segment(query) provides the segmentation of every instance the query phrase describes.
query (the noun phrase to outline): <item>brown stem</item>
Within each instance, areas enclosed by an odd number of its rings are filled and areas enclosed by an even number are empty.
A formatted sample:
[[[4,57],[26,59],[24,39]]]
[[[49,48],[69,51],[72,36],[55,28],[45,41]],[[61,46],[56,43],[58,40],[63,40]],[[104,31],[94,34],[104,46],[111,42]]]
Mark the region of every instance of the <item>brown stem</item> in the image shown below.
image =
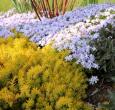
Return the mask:
[[[34,9],[36,14],[39,19],[40,20],[41,20],[39,12],[37,10],[36,5],[37,5],[35,1],[36,0],[31,0],[31,4],[33,8]]]
[[[68,3],[69,0],[52,0],[52,4],[51,5],[53,6],[50,6],[49,0],[39,0],[37,3],[36,0],[31,0],[31,3],[34,10],[39,19],[41,20],[41,17],[44,16],[48,18],[48,17],[51,18],[57,16],[59,16],[59,12],[62,12],[63,16],[64,15],[68,7],[69,8],[72,10],[74,6],[74,4],[76,0],[70,0],[72,1]]]
[[[64,0],[63,5],[62,13],[64,16],[67,6],[68,0]]]
[[[52,17],[52,13],[50,7],[49,0],[46,0],[46,6],[48,10],[49,16],[51,19]]]
[[[48,15],[47,10],[45,4],[46,1],[45,0],[41,0],[42,7],[44,15],[44,16],[48,18]]]
[[[42,17],[43,15],[43,11],[41,2],[39,0],[38,5],[39,9],[38,9]]]
[[[57,0],[54,0],[54,10],[55,16],[59,16],[58,7],[58,5]]]
[[[52,12],[53,18],[55,16],[54,11],[54,0],[52,0]]]

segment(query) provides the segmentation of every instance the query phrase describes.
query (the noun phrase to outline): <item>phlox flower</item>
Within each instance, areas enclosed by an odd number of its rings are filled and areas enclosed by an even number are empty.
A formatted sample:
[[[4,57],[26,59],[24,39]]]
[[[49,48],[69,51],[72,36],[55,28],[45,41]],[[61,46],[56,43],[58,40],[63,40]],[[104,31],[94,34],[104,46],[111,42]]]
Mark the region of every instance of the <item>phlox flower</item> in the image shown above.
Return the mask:
[[[97,76],[92,76],[89,80],[89,84],[92,85],[96,84],[99,80]]]

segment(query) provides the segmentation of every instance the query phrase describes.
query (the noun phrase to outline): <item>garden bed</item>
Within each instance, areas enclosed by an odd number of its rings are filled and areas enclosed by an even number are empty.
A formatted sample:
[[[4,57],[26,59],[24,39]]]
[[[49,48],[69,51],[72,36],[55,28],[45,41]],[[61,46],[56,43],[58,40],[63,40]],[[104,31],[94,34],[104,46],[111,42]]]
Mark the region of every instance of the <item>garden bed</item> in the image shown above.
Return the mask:
[[[5,13],[0,13],[0,52],[1,50],[0,59],[0,109],[2,110],[18,108],[30,110],[36,109],[41,110],[70,110],[68,109],[77,110],[102,110],[106,110],[106,108],[109,107],[107,110],[114,110],[115,105],[114,101],[115,95],[113,95],[115,90],[114,76],[115,70],[115,4],[98,4],[93,5],[89,5],[85,7],[78,8],[71,11],[66,12],[64,15],[60,15],[51,19],[43,17],[42,16],[41,21],[37,18],[34,12],[18,13],[14,8]],[[112,95],[112,101],[108,96],[108,91],[113,91],[109,94]]]

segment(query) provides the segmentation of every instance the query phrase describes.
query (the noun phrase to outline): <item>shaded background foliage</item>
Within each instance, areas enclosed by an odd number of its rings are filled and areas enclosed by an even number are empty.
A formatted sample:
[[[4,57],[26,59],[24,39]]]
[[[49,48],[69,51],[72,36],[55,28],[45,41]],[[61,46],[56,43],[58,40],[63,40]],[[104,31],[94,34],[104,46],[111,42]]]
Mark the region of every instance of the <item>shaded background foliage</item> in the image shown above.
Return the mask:
[[[115,73],[115,27],[110,24],[106,25],[108,26],[102,28],[99,32],[100,36],[100,38],[95,41],[94,40],[94,44],[97,49],[97,50],[94,54],[98,63],[100,67],[99,71],[100,70],[104,70],[104,72],[109,73]]]

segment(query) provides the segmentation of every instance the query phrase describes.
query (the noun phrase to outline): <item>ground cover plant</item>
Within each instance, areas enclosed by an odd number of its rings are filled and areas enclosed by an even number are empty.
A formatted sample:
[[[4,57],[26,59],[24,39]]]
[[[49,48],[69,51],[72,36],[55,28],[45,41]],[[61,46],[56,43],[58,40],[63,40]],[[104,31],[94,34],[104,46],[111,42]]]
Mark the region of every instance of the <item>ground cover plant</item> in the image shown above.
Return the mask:
[[[46,48],[41,49],[31,42],[26,38],[20,37],[22,38],[11,38],[3,39],[5,38],[0,38],[0,53],[1,51],[0,58],[0,109],[17,109],[21,110],[25,109],[29,110],[34,109],[43,110],[59,110],[76,109],[91,110],[92,107],[87,104],[88,103],[83,102],[83,100],[86,96],[85,91],[87,87],[86,80],[87,82],[87,80],[86,76],[82,70],[82,68],[74,63],[65,62],[64,60],[64,56],[69,53],[66,51],[60,52],[60,53],[53,49],[49,46],[44,47]]]

